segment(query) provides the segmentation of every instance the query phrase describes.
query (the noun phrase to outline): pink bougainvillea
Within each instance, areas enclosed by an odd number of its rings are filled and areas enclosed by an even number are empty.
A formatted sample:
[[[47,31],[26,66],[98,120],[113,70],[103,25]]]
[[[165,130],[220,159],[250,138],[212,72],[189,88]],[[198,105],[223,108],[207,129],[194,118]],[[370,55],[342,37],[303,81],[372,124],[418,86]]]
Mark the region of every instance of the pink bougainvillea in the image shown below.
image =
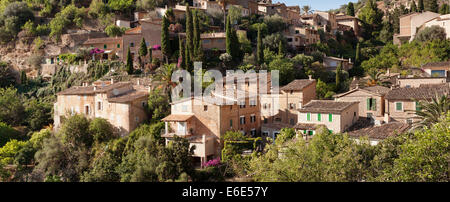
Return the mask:
[[[97,48],[93,48],[90,52],[91,56],[93,54],[100,54],[106,52],[104,50]]]
[[[220,158],[216,158],[216,159],[209,160],[208,162],[203,163],[203,165],[201,166],[206,167],[215,167],[219,165],[220,165]]]
[[[161,45],[155,45],[151,48],[154,50],[161,50]]]

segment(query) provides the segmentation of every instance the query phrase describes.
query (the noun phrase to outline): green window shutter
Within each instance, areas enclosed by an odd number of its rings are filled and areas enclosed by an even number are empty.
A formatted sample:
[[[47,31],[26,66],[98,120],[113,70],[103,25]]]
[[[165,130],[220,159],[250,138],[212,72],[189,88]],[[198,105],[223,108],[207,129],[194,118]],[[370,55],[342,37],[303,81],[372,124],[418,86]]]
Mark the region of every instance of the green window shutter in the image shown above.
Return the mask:
[[[308,131],[304,130],[304,134],[308,133],[306,132]]]
[[[376,111],[376,99],[374,98],[371,99],[372,103],[372,110],[375,111]]]
[[[416,111],[421,111],[421,109],[420,102],[416,101],[415,103],[416,107]]]
[[[397,111],[401,111],[403,107],[402,108],[402,104],[403,103],[399,102],[397,103],[396,104],[396,109]]]
[[[367,110],[370,110],[371,109],[370,104],[371,106],[371,98],[368,98],[367,101]]]
[[[107,45],[105,43],[104,45],[104,49],[107,49]]]
[[[117,48],[120,48],[120,44],[117,44]]]
[[[329,114],[329,122],[332,122],[333,121],[332,114]]]
[[[233,126],[233,122],[230,118],[230,127],[232,127]]]
[[[307,121],[310,121],[311,119],[311,114],[309,113],[307,113]]]
[[[318,117],[317,120],[320,121],[321,121],[321,115],[322,114],[318,113]]]

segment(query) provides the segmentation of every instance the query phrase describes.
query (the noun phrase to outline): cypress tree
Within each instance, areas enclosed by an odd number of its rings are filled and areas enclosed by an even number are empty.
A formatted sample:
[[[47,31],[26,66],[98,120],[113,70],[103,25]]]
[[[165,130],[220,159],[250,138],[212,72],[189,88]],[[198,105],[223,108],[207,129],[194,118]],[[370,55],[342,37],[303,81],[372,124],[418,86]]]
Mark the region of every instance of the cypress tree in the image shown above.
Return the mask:
[[[162,23],[161,40],[161,48],[162,54],[166,57],[166,61],[167,60],[169,53],[170,55],[169,33],[168,29],[169,25],[168,18],[167,20],[166,16],[163,16]]]
[[[191,68],[192,65],[191,64],[190,51],[188,47],[188,45],[186,42],[185,47],[185,67],[187,71],[191,72],[192,69]]]
[[[148,52],[145,39],[143,38],[142,38],[139,50],[138,52],[139,56],[139,61],[142,68],[144,65],[144,60],[143,60],[146,55],[147,57]]]
[[[284,44],[282,40],[280,40],[279,43],[278,49],[279,47],[278,51],[278,55],[284,56],[284,51],[285,47],[284,49]]]
[[[360,61],[360,43],[357,43],[355,58],[355,62],[354,62],[356,66],[358,66]]]
[[[148,49],[149,57],[149,63],[152,64],[153,60],[152,53],[153,49],[151,47]]]
[[[189,56],[189,60],[192,60],[193,58],[194,47],[193,40],[193,22],[192,15],[190,9],[189,4],[186,4],[186,52],[188,55]]]
[[[129,75],[132,75],[134,71],[133,62],[133,58],[132,60],[130,48],[128,48],[127,57],[126,70]]]
[[[423,12],[425,8],[424,9],[424,4],[423,0],[419,0],[418,3],[418,11]]]
[[[226,52],[232,56],[233,56],[233,50],[232,45],[233,47],[232,40],[232,30],[230,20],[230,16],[227,17],[226,26]]]
[[[355,16],[354,4],[351,2],[348,3],[347,11],[347,15],[351,16]]]
[[[193,12],[193,37],[194,53],[193,53],[195,58],[197,59],[199,54],[198,51],[199,51],[200,41],[201,41],[200,34],[199,21],[197,13],[199,11],[195,10]]]
[[[261,30],[260,26],[258,27],[257,42],[257,51],[256,56],[257,64],[261,65],[262,64],[264,59],[264,55],[262,39]]]
[[[20,80],[21,80],[21,84],[25,84],[28,83],[27,76],[25,71],[21,71]]]
[[[185,69],[186,65],[185,67],[185,44],[182,38],[180,36],[179,39],[179,60],[182,60],[178,62],[180,62],[180,68]]]
[[[415,1],[412,1],[411,8],[410,7],[410,12],[417,12],[417,7]]]
[[[341,82],[342,68],[342,62],[340,62],[336,69],[336,92],[339,92],[341,89],[341,84],[342,86]]]

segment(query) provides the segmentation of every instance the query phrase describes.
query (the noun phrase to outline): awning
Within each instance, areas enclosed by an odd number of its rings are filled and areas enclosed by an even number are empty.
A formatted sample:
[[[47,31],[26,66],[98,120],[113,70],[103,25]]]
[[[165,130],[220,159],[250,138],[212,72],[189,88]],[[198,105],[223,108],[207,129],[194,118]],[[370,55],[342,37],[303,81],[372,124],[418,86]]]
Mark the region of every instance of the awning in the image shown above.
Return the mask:
[[[182,115],[172,114],[168,116],[163,119],[162,120],[162,121],[167,122],[183,122],[187,121],[191,118],[195,116],[193,115]]]

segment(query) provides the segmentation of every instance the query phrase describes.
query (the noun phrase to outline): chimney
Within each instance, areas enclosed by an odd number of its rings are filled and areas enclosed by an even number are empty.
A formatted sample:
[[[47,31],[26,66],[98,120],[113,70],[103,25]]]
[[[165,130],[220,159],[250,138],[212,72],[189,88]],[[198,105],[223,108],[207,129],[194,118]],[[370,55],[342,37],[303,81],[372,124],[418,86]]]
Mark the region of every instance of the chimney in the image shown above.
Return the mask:
[[[94,91],[96,91],[97,90],[97,86],[94,85]]]
[[[202,135],[202,142],[205,143],[206,141],[206,135]]]
[[[140,79],[137,80],[137,84],[139,87],[140,83]]]
[[[358,82],[356,85],[356,89],[359,89],[360,88],[360,84]]]
[[[309,80],[313,80],[312,77],[312,75],[307,75],[309,76]]]
[[[111,78],[111,84],[114,84],[114,80],[115,79]]]

